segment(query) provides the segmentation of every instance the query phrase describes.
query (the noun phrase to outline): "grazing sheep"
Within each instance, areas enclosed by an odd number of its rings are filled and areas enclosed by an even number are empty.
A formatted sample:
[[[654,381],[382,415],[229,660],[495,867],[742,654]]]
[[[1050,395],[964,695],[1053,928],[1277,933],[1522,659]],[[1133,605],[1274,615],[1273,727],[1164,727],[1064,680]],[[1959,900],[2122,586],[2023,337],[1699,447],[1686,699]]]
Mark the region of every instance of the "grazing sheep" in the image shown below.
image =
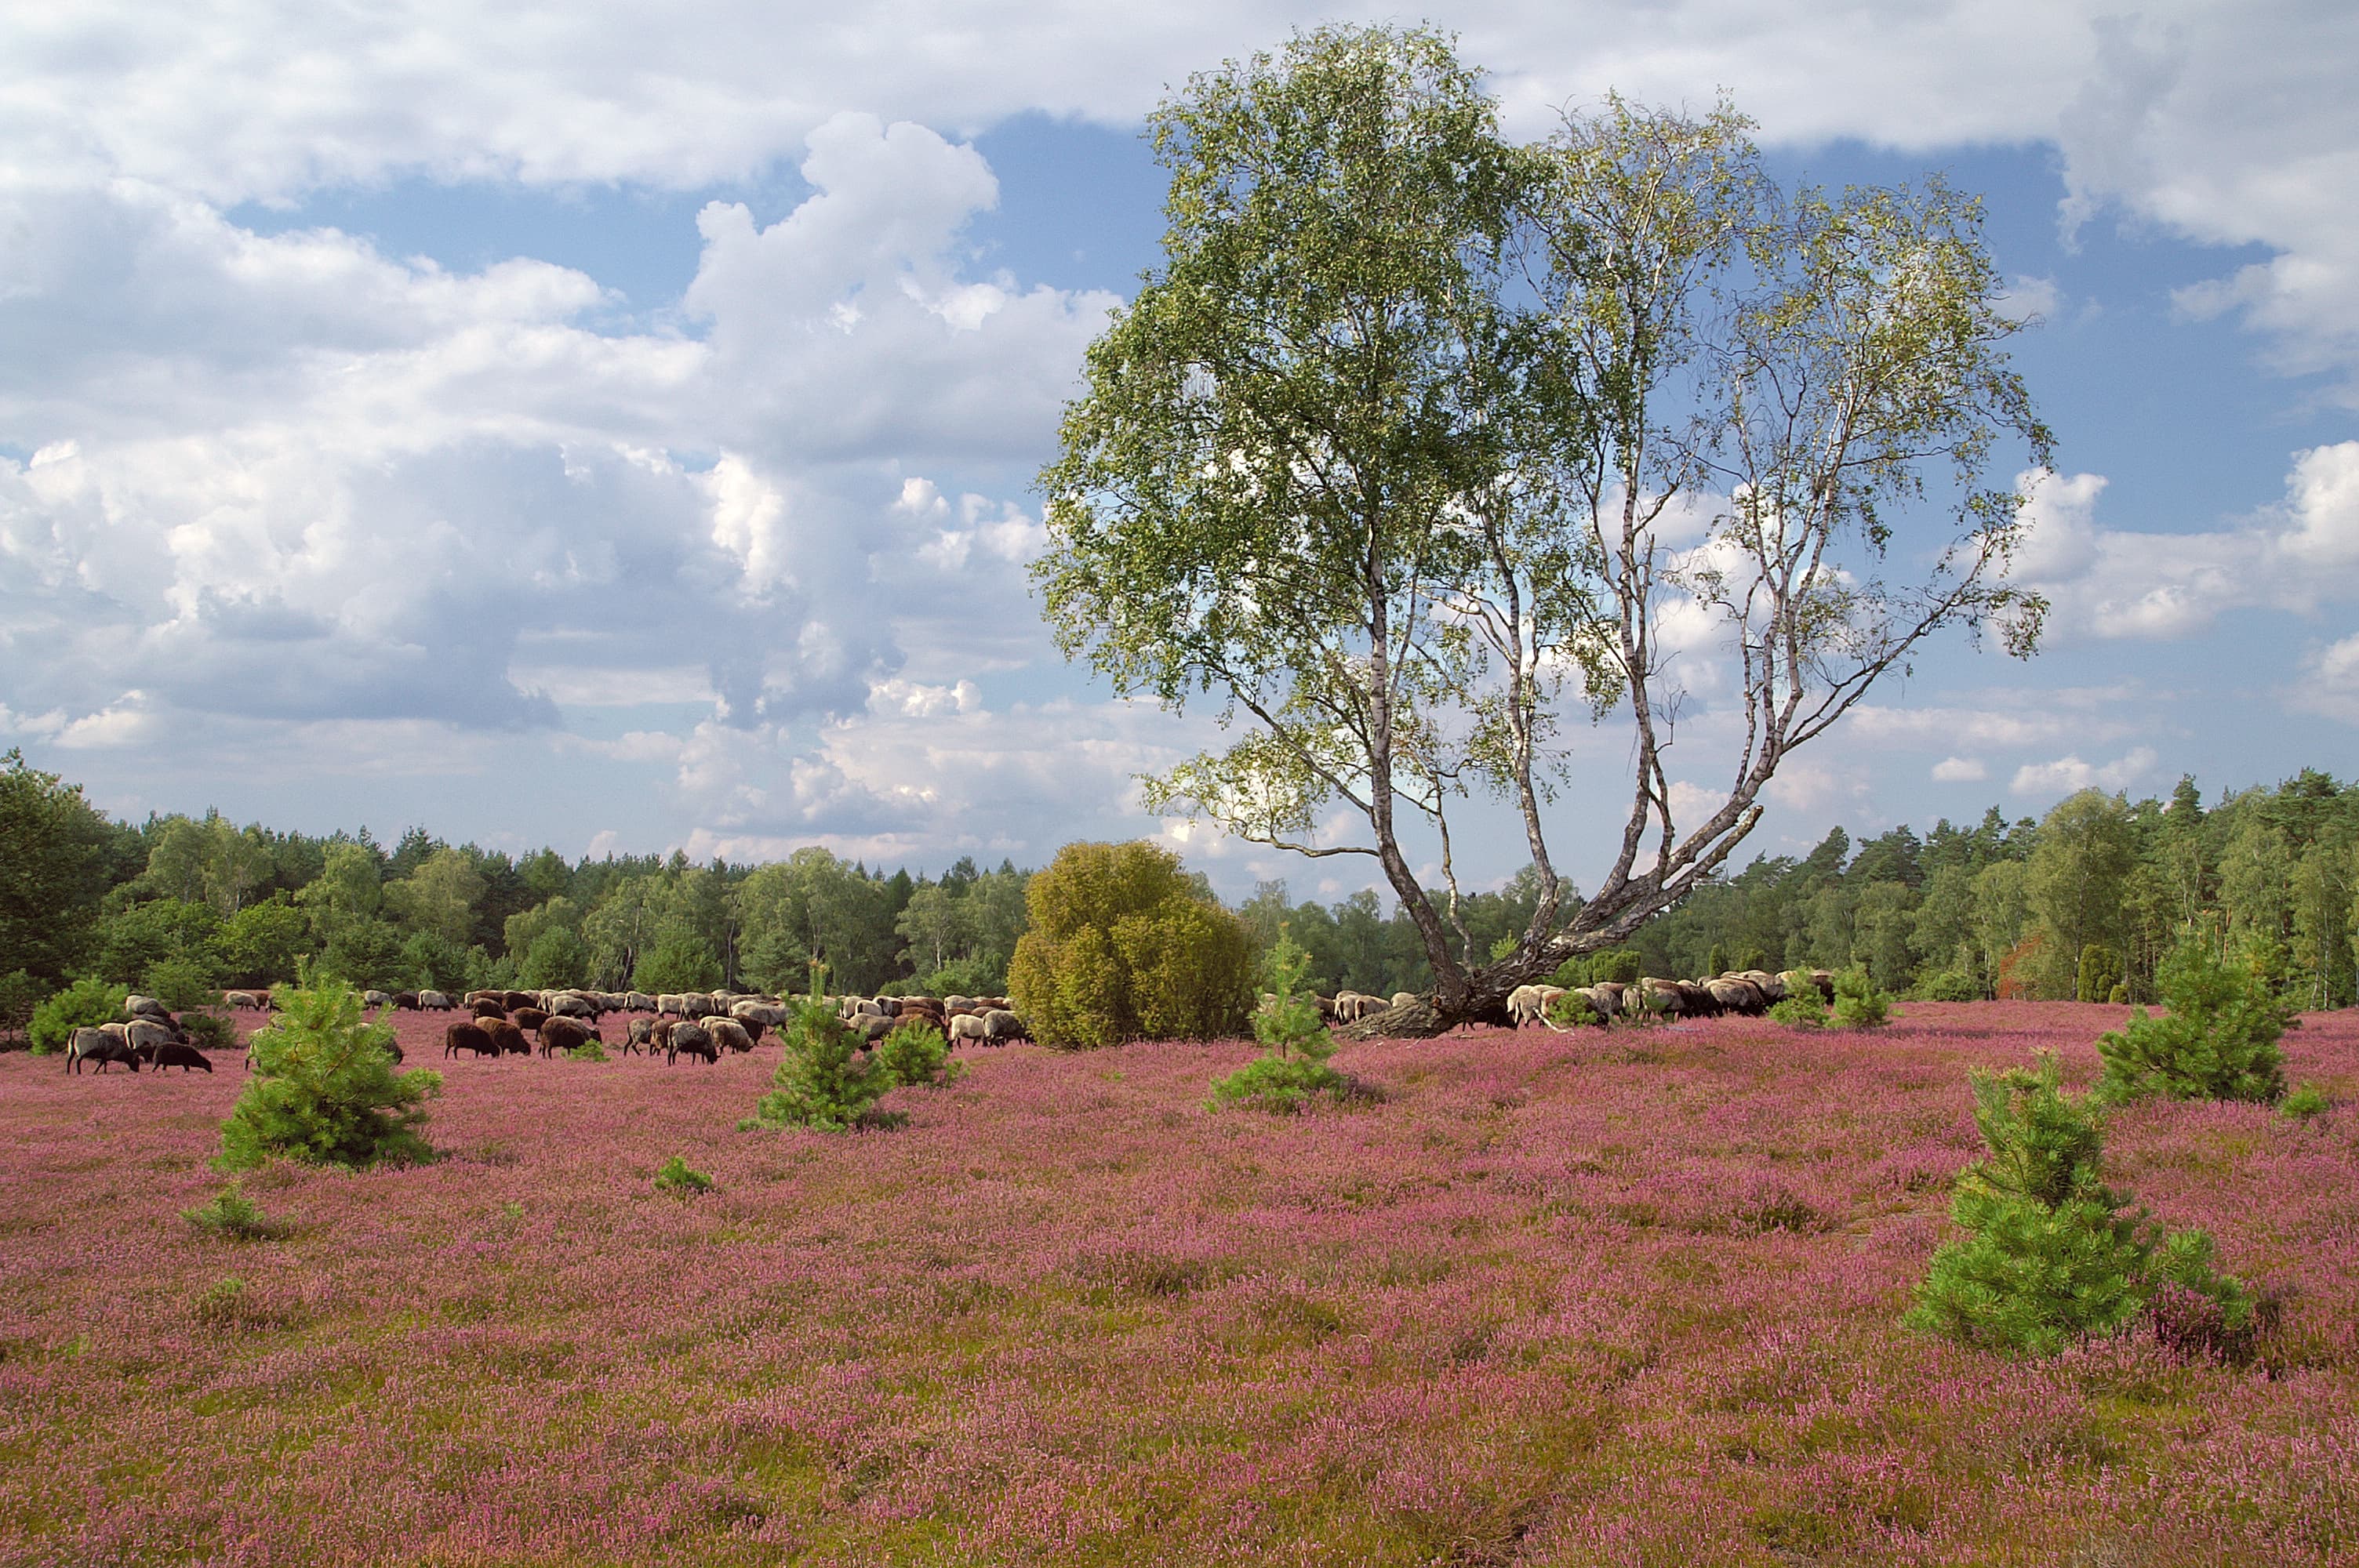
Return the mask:
[[[1767,1011],[1767,1000],[1750,980],[1724,977],[1706,983],[1705,989],[1720,1011],[1745,1016],[1757,1016]]]
[[[681,1053],[700,1056],[709,1066],[718,1061],[719,1051],[711,1035],[702,1026],[692,1021],[682,1021],[672,1025],[667,1033],[664,1043],[667,1065],[673,1065]]]
[[[392,997],[387,993],[381,990],[371,989],[363,991],[363,1002],[365,1007],[375,1009],[384,1009],[392,1005]]]
[[[246,990],[231,990],[223,993],[224,1004],[234,1010],[261,1011],[266,1007],[266,995]]]
[[[580,993],[560,993],[550,996],[546,1010],[549,1014],[595,1022],[600,1010],[593,1001]]]
[[[1605,982],[1578,989],[1578,992],[1587,1003],[1600,1024],[1609,1023],[1621,1011],[1623,1000],[1623,988],[1616,983]]]
[[[1026,1022],[1011,1010],[998,1008],[986,1011],[983,1015],[987,1039],[991,1044],[997,1044],[1012,1040],[1026,1041],[1031,1038]]]
[[[553,1014],[537,1008],[520,1009],[513,1014],[512,1021],[518,1029],[537,1033]]]
[[[137,995],[126,996],[123,1010],[126,1019],[145,1016],[168,1024],[172,1022],[172,1015],[168,1008],[159,1000]]]
[[[593,1039],[603,1045],[603,1036],[598,1030],[575,1019],[565,1017],[551,1017],[538,1029],[540,1054],[545,1057],[571,1051]]]
[[[981,1015],[972,1012],[961,1012],[949,1017],[947,1037],[952,1047],[968,1043],[981,1044],[989,1043],[988,1028]]]
[[[445,992],[425,989],[418,993],[416,1006],[422,1011],[451,1011],[454,1005]]]
[[[620,1049],[623,1054],[635,1054],[646,1048],[650,1055],[657,1047],[652,1038],[658,1025],[654,1019],[641,1018],[631,1021],[628,1026],[625,1038]]]
[[[166,1067],[179,1066],[185,1072],[198,1068],[211,1074],[214,1069],[205,1054],[194,1046],[169,1041],[162,1041],[135,1048],[140,1058],[159,1072]]]
[[[633,990],[623,994],[618,1010],[637,1012],[653,1012],[658,1011],[656,998],[648,993]]]
[[[540,999],[538,993],[516,989],[508,989],[489,994],[498,997],[503,1006],[504,1011],[511,1014],[522,1008],[538,1006]]]
[[[758,1023],[772,1028],[783,1027],[788,1022],[788,1009],[782,1003],[756,999],[746,999],[734,1003],[730,1010],[731,1016],[741,1023]]]
[[[1509,993],[1506,1002],[1507,1009],[1516,1027],[1522,1028],[1542,1016],[1541,987],[1527,984],[1516,987]]]
[[[530,1054],[531,1047],[523,1032],[515,1022],[505,1020],[481,1020],[478,1024],[506,1054]]]
[[[1393,994],[1388,1004],[1393,1007],[1400,1007],[1409,1005],[1420,1000],[1415,992],[1400,991]]]
[[[445,1028],[443,1055],[450,1059],[463,1050],[479,1056],[485,1055],[499,1056],[502,1053],[502,1046],[478,1022],[454,1022]]]
[[[186,1044],[186,1034],[175,1024],[161,1023],[149,1017],[142,1015],[121,1026],[123,1040],[136,1049],[165,1043]]]
[[[507,1016],[506,1007],[495,997],[482,997],[469,1003],[471,1014],[477,1019],[504,1019]]]
[[[419,992],[413,990],[404,990],[392,993],[391,1004],[396,1010],[406,1011],[417,1011],[419,1007]]]
[[[78,1027],[70,1038],[66,1053],[70,1073],[79,1075],[85,1061],[97,1064],[95,1070],[104,1074],[114,1063],[125,1063],[135,1074],[140,1069],[140,1058],[136,1050],[120,1037],[99,1028]]]
[[[702,1026],[716,1046],[740,1054],[750,1053],[755,1042],[745,1027],[734,1020],[716,1016],[704,1021]]]

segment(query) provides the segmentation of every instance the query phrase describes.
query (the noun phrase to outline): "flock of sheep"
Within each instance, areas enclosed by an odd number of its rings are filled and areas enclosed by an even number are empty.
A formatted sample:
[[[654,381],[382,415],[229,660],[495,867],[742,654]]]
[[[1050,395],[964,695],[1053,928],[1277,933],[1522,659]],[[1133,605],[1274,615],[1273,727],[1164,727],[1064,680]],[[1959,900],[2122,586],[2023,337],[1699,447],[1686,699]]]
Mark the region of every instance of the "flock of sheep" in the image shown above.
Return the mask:
[[[538,1053],[546,1057],[604,1041],[599,1021],[609,1013],[636,1013],[619,1047],[624,1054],[662,1052],[669,1065],[686,1054],[714,1065],[723,1052],[749,1053],[767,1031],[787,1022],[790,1005],[782,998],[721,991],[679,993],[612,992],[571,989],[546,990],[476,990],[455,1000],[439,990],[363,993],[364,1004],[380,1010],[467,1011],[469,1017],[444,1029],[444,1057]],[[1620,1017],[1759,1015],[1778,1000],[1808,989],[1831,1001],[1833,978],[1827,970],[1753,970],[1692,981],[1651,978],[1575,988],[1527,984],[1510,993],[1506,1005],[1513,1025],[1606,1024]],[[1028,1028],[1004,998],[834,998],[837,1014],[869,1046],[897,1027],[914,1025],[941,1033],[949,1044],[998,1044],[1030,1038]],[[71,1073],[88,1064],[103,1073],[114,1065],[213,1070],[161,1000],[134,995],[126,1000],[124,1021],[74,1030],[66,1050]],[[1348,989],[1317,1000],[1324,1021],[1347,1023],[1419,999],[1405,991],[1388,999]],[[267,1011],[267,990],[234,990],[223,999],[233,1008]]]
[[[418,993],[417,1007],[464,1005],[472,1016],[445,1028],[444,1056],[525,1054],[536,1047],[524,1037],[530,1033],[544,1057],[604,1040],[598,1021],[611,1012],[647,1014],[632,1020],[619,1048],[625,1054],[662,1052],[670,1065],[685,1054],[712,1065],[723,1052],[748,1053],[767,1031],[786,1023],[790,1005],[782,998],[719,991],[705,993],[485,990],[468,993],[457,1005],[433,992]],[[1029,1038],[1029,1031],[1003,998],[921,997],[837,999],[836,1011],[866,1047],[897,1027],[914,1026],[939,1033],[951,1044],[998,1044]],[[401,992],[386,1000],[390,1006],[404,1005]]]
[[[124,1021],[75,1028],[66,1047],[69,1073],[79,1074],[86,1063],[102,1074],[118,1063],[136,1073],[143,1065],[161,1070],[168,1067],[212,1072],[212,1065],[202,1051],[196,1047],[162,1000],[134,994],[125,1000]]]
[[[1678,980],[1649,977],[1629,983],[1611,981],[1571,989],[1549,985],[1526,985],[1511,992],[1506,1004],[1515,1025],[1520,1028],[1537,1020],[1557,1027],[1569,1023],[1608,1024],[1618,1017],[1649,1016],[1688,1018],[1731,1014],[1759,1016],[1776,1003],[1805,990],[1814,991],[1823,1002],[1833,1000],[1832,974],[1829,971],[1793,969],[1776,974],[1754,969],[1730,972],[1708,980]],[[1559,1006],[1567,996],[1575,1000],[1572,1007]]]

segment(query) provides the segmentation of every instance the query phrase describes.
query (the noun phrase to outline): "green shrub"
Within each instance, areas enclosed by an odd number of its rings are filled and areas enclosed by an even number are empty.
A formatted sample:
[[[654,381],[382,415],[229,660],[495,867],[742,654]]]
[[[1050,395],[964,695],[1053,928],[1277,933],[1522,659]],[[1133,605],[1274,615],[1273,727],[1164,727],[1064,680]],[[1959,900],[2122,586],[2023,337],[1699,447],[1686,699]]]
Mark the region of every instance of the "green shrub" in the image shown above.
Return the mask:
[[[201,1231],[230,1239],[244,1241],[278,1239],[292,1228],[284,1222],[270,1217],[232,1184],[206,1205],[182,1211],[182,1217]]]
[[[722,984],[722,968],[706,943],[690,935],[677,934],[665,937],[639,959],[631,975],[631,988],[650,993],[709,991]]]
[[[27,1031],[31,1051],[39,1055],[62,1050],[76,1028],[95,1026],[123,1020],[127,990],[94,977],[86,977],[48,998],[35,1008]]]
[[[394,1034],[387,1024],[364,1022],[360,993],[338,982],[281,989],[274,994],[275,1019],[247,1043],[252,1076],[223,1127],[223,1152],[213,1163],[222,1170],[249,1169],[276,1157],[354,1168],[432,1158],[419,1130],[427,1119],[423,1102],[440,1091],[440,1075],[423,1069],[397,1074],[388,1048]]]
[[[2049,1055],[2037,1070],[1971,1075],[1977,1123],[1988,1152],[1960,1174],[1951,1215],[1966,1234],[1940,1248],[1904,1321],[1910,1326],[2008,1354],[2049,1356],[2075,1342],[2114,1335],[2130,1326],[2164,1283],[2212,1302],[2225,1332],[2240,1330],[2251,1321],[2252,1303],[2240,1283],[2212,1271],[2212,1240],[2200,1230],[2164,1235],[2101,1179],[2102,1130],[2095,1107],[2060,1093],[2059,1065]]]
[[[1264,960],[1263,981],[1271,997],[1255,1013],[1251,1025],[1266,1054],[1212,1085],[1211,1109],[1245,1104],[1275,1114],[1299,1112],[1315,1098],[1343,1098],[1351,1082],[1326,1064],[1338,1047],[1321,1018],[1316,1000],[1302,989],[1310,957],[1283,930]]]
[[[1608,1021],[1578,990],[1568,989],[1549,1001],[1545,1014],[1549,1022],[1561,1027],[1593,1026],[1603,1027]]]
[[[2266,977],[2222,960],[2206,942],[2185,942],[2163,961],[2157,973],[2157,988],[2170,1012],[2158,1017],[2139,1009],[2121,1031],[2104,1033],[2097,1044],[2104,1067],[2099,1093],[2110,1100],[2127,1100],[2156,1094],[2169,1098],[2270,1101],[2283,1094],[2282,1057],[2277,1043],[2290,1015]]]
[[[140,979],[143,993],[156,999],[175,1013],[221,1004],[217,964],[190,956],[160,960],[148,966]]]
[[[691,1169],[682,1156],[673,1155],[657,1171],[653,1178],[653,1185],[658,1192],[683,1197],[693,1196],[712,1190],[715,1184],[712,1175]]]
[[[1134,1038],[1208,1038],[1232,1034],[1244,1025],[1252,1007],[1252,938],[1245,924],[1210,900],[1185,873],[1177,856],[1148,842],[1070,844],[1026,886],[1031,926],[1019,940],[1006,977],[1011,997],[1039,1044],[1064,1048],[1102,1046]]]
[[[1891,997],[1875,985],[1864,966],[1855,965],[1837,974],[1833,981],[1835,994],[1832,1006],[1835,1022],[1843,1027],[1860,1029],[1877,1027],[1888,1022]]]
[[[990,997],[1002,995],[1006,982],[1004,967],[986,957],[977,956],[950,960],[944,967],[925,977],[916,984],[916,993],[938,997],[954,996]]]
[[[0,977],[0,1040],[18,1041],[24,1036],[37,1007],[45,995],[45,988],[26,970],[19,969]]]
[[[590,1062],[604,1062],[610,1059],[599,1041],[587,1039],[567,1050],[566,1054],[570,1060]]]
[[[909,1084],[946,1083],[962,1069],[962,1065],[946,1063],[947,1043],[932,1029],[915,1024],[897,1026],[873,1050],[822,1001],[791,1003],[793,1015],[779,1035],[785,1053],[773,1074],[773,1089],[758,1101],[756,1115],[739,1123],[740,1130],[801,1127],[828,1131],[886,1128],[907,1121],[905,1115],[876,1110],[875,1102],[893,1089]]]
[[[2077,969],[2075,999],[2083,1002],[2097,1002],[2106,1000],[2116,986],[2124,983],[2125,972],[2120,957],[2105,945],[2093,943],[2082,946]]]
[[[593,967],[593,956],[585,941],[573,931],[562,926],[553,926],[534,936],[524,956],[518,971],[520,987],[539,989],[577,988],[588,984]]]
[[[2279,1104],[2280,1112],[2291,1118],[2305,1119],[2321,1113],[2330,1108],[2332,1102],[2322,1090],[2313,1084],[2304,1083],[2295,1087]]]
[[[209,1052],[233,1049],[237,1044],[235,1022],[223,1014],[209,1011],[189,1011],[179,1018],[179,1026],[197,1048]]]
[[[1944,970],[1929,975],[1919,980],[1914,989],[1918,999],[1931,1001],[1962,1002],[1984,1000],[1984,988],[1973,977],[1956,970]]]
[[[1772,1020],[1792,1027],[1813,1030],[1824,1027],[1826,1017],[1824,1007],[1814,989],[1807,995],[1790,995],[1767,1008],[1767,1016]]]

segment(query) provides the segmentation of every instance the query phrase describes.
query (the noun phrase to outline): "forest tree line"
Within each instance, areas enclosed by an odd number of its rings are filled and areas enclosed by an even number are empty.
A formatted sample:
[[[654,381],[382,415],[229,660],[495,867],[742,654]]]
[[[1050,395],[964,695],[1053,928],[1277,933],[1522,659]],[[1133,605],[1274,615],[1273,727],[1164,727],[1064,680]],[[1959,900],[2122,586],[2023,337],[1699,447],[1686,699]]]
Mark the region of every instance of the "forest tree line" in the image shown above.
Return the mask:
[[[1027,919],[1027,871],[961,860],[936,878],[869,867],[813,845],[770,864],[690,863],[682,854],[568,860],[549,848],[521,858],[409,829],[388,848],[364,829],[319,837],[172,814],[133,824],[107,818],[69,784],[8,752],[0,776],[0,985],[16,1006],[84,975],[167,996],[290,980],[301,966],[378,989],[592,986],[599,989],[806,990],[817,973],[832,991],[998,994]],[[1618,952],[1574,962],[1591,970],[1695,977],[1744,968],[1864,967],[1886,989],[1921,997],[2151,998],[2155,966],[2190,929],[2237,946],[2301,1007],[2343,1007],[2359,999],[2353,932],[2359,916],[2359,790],[2308,769],[2280,785],[2229,795],[2209,809],[2186,778],[2166,801],[2082,791],[2035,821],[1989,811],[1975,827],[1898,827],[1856,843],[1839,827],[1804,857],[1764,856],[1699,888]],[[1322,991],[1420,991],[1431,975],[1408,918],[1364,890],[1335,903],[1291,902],[1283,881],[1264,882],[1234,911],[1264,947],[1284,929],[1310,955],[1309,982]],[[1511,945],[1535,906],[1529,872],[1461,901],[1465,939],[1476,959]]]

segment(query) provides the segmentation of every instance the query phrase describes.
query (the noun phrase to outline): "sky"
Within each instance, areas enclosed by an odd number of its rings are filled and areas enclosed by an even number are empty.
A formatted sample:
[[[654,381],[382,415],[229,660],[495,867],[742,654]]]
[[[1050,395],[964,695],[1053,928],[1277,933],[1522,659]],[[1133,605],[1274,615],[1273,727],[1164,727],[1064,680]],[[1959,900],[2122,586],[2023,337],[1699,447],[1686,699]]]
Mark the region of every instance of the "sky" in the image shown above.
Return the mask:
[[[1059,655],[1025,572],[1046,541],[1034,484],[1089,342],[1158,261],[1164,178],[1139,135],[1146,113],[1189,77],[1326,20],[1405,20],[1395,13],[1274,5],[897,4],[305,7],[223,0],[165,8],[88,1],[0,11],[0,744],[78,782],[112,814],[206,811],[299,830],[428,828],[493,848],[777,859],[805,844],[929,873],[964,855],[1040,865],[1067,840],[1162,836],[1231,895],[1282,876],[1299,896],[1334,897],[1372,881],[1358,860],[1307,861],[1145,813],[1136,779],[1221,741],[1212,713],[1126,703]],[[1946,641],[1783,768],[1744,858],[1937,818],[2036,815],[2081,786],[2163,795],[2184,772],[2213,796],[2315,766],[2359,773],[2359,10],[2344,5],[1602,3],[1434,6],[1525,137],[1605,94],[1696,109],[1729,94],[1783,178],[1835,185],[1945,177],[1986,200],[1992,254],[2030,329],[2014,356],[2058,439],[2053,472],[2025,476],[2032,534],[2015,575],[2054,604],[2043,653],[2028,664]],[[1627,795],[1627,740],[1609,728],[1581,737],[1549,828],[1561,869],[1593,885]],[[1713,797],[1714,681],[1702,649],[1690,685],[1695,742],[1670,767],[1689,797]],[[1470,827],[1458,862],[1476,886],[1509,876],[1525,857],[1508,823]]]

